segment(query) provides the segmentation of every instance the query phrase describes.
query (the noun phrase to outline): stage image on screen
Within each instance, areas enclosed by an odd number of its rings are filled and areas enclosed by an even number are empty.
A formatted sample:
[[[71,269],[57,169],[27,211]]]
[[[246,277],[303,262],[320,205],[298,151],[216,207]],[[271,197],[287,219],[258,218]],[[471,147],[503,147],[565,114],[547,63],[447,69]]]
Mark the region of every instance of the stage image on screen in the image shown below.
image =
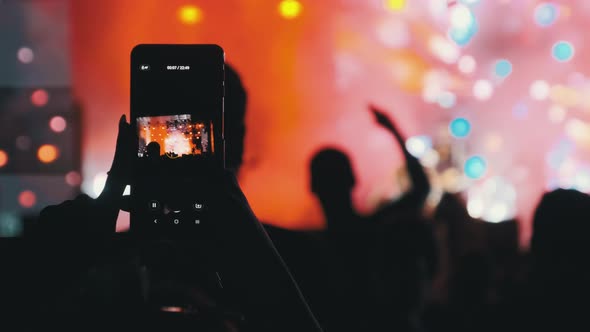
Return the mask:
[[[139,157],[175,159],[187,156],[204,156],[214,154],[213,129],[213,122],[195,119],[189,114],[183,114],[181,115],[169,115],[163,116],[141,117],[137,117],[137,124],[139,141],[138,154]]]

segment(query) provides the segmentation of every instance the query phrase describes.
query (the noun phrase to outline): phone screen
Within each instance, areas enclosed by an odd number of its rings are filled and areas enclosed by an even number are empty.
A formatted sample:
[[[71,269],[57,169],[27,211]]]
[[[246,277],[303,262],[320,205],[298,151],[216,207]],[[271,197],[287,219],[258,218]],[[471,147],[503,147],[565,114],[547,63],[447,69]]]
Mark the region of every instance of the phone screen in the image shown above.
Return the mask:
[[[198,227],[206,222],[206,193],[200,190],[199,182],[212,168],[224,168],[223,115],[224,56],[222,48],[215,45],[139,45],[132,50],[131,63],[131,123],[137,134],[138,141],[131,188],[132,203],[131,216],[131,230],[167,232],[171,229],[186,231],[186,227]]]

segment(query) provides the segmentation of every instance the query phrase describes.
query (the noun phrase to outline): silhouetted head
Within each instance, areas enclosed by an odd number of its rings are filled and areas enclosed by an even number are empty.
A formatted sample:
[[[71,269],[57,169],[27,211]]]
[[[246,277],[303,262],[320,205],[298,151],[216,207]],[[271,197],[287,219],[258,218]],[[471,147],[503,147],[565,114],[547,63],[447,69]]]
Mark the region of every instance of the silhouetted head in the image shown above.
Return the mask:
[[[146,147],[146,151],[147,157],[152,158],[159,158],[160,154],[160,150],[161,148],[159,143],[155,141],[151,141]]]
[[[355,184],[355,180],[351,164],[346,154],[336,149],[328,148],[320,151],[313,157],[310,164],[311,176],[311,191],[320,198],[338,195],[344,193],[349,194]]]
[[[575,263],[587,259],[590,247],[587,243],[590,232],[590,196],[581,192],[574,190],[559,189],[554,191],[544,194],[535,212],[533,227],[533,233],[531,245],[531,251],[536,260],[545,260]]]
[[[239,75],[231,65],[226,64],[225,69],[225,89],[224,110],[225,114],[224,123],[225,145],[225,160],[226,168],[237,172],[242,164],[244,148],[245,126],[245,117],[247,98],[247,94],[243,86]]]

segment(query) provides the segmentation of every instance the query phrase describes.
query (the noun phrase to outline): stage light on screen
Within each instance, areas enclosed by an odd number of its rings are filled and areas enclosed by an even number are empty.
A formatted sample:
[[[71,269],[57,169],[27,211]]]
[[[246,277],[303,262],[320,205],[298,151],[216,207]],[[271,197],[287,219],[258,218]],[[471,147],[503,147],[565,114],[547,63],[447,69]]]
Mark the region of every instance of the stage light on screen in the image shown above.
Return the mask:
[[[49,144],[45,144],[45,145],[40,146],[37,152],[37,156],[39,160],[43,163],[50,163],[54,161],[58,158],[59,154],[59,151],[57,147],[53,145]]]
[[[43,89],[36,89],[31,95],[31,103],[36,106],[39,107],[45,106],[48,103],[49,99],[49,95],[47,91]]]
[[[21,47],[17,52],[17,56],[18,60],[22,63],[27,64],[31,63],[34,59],[34,52],[28,47]]]
[[[487,80],[478,80],[474,83],[473,88],[473,94],[476,99],[484,101],[490,99],[493,93],[493,86],[491,82]]]
[[[458,67],[459,71],[465,74],[470,74],[474,72],[476,68],[476,61],[472,56],[468,55],[463,55],[465,56],[461,56],[458,62]]]
[[[16,142],[15,143],[16,147],[20,150],[25,151],[30,149],[32,145],[32,140],[29,136],[21,135],[16,138]]]
[[[407,139],[405,144],[406,148],[410,154],[417,158],[421,158],[428,150],[432,148],[432,141],[430,137],[423,135],[419,136],[414,136]]]
[[[108,177],[107,173],[103,172],[101,172],[96,175],[95,175],[93,179],[92,186],[93,193],[95,198],[99,196],[102,192],[106,183],[107,177]]]
[[[465,161],[464,167],[464,171],[466,176],[472,179],[478,179],[484,176],[486,171],[487,167],[486,161],[480,156],[472,156]]]
[[[179,8],[178,13],[179,20],[183,23],[187,25],[193,25],[200,22],[202,20],[203,16],[202,10],[200,8],[193,5],[185,5]]]
[[[33,207],[36,203],[37,198],[34,192],[30,190],[25,190],[20,193],[18,197],[18,201],[20,205],[24,208],[29,208]]]
[[[471,130],[471,125],[469,121],[467,119],[463,118],[457,118],[453,120],[452,120],[449,126],[449,130],[452,136],[456,138],[464,138],[468,136]]]
[[[49,125],[52,131],[59,133],[63,132],[66,129],[67,125],[66,121],[63,117],[59,116],[56,116],[50,119]]]
[[[404,9],[406,5],[407,0],[384,0],[383,3],[385,9],[395,12],[400,11]]]
[[[75,171],[71,171],[67,173],[65,177],[65,182],[69,185],[73,187],[79,186],[81,184],[82,180],[81,174]]]
[[[552,54],[555,59],[560,62],[566,62],[572,59],[574,55],[575,51],[574,47],[570,42],[564,41],[560,41],[556,43],[555,43],[552,48]]]
[[[4,167],[8,162],[8,155],[4,150],[0,150],[0,168]]]
[[[284,0],[279,3],[279,12],[282,17],[288,19],[293,19],[297,17],[301,14],[302,8],[302,6],[300,2],[296,0]]]
[[[558,15],[558,8],[555,4],[551,3],[540,3],[535,7],[534,12],[534,19],[536,24],[542,27],[547,27],[553,25],[557,19]]]
[[[505,59],[497,60],[494,66],[494,72],[497,77],[504,78],[508,77],[511,73],[512,71],[512,66],[511,62]]]
[[[529,89],[529,93],[531,97],[535,100],[541,101],[545,100],[549,96],[550,88],[549,84],[546,81],[542,80],[535,80],[531,85]]]

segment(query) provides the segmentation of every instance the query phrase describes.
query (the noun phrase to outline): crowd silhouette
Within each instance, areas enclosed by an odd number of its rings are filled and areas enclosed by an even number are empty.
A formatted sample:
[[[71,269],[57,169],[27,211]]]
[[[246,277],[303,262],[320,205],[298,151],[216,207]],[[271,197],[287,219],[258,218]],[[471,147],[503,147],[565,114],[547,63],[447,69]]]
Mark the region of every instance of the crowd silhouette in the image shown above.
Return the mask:
[[[322,147],[309,159],[310,189],[322,207],[327,226],[323,231],[290,231],[258,222],[236,180],[243,159],[247,94],[236,71],[229,65],[226,70],[225,124],[226,170],[208,175],[201,183],[208,193],[211,213],[219,221],[193,241],[178,242],[164,237],[145,244],[126,234],[115,234],[115,223],[120,209],[127,209],[122,195],[130,175],[130,158],[136,155],[135,138],[124,116],[120,120],[116,151],[105,188],[97,200],[84,195],[43,210],[33,230],[26,235],[24,241],[2,242],[4,270],[0,277],[2,315],[19,330],[75,329],[80,330],[108,330],[223,331],[490,331],[587,328],[584,313],[590,280],[586,239],[590,225],[590,196],[579,191],[560,189],[544,194],[535,212],[530,252],[507,250],[499,254],[473,239],[484,224],[470,218],[461,197],[446,193],[434,213],[425,214],[425,202],[431,188],[427,175],[419,161],[405,147],[406,138],[393,116],[369,104],[365,111],[379,127],[388,131],[403,153],[411,187],[401,198],[379,207],[371,216],[360,215],[353,206],[352,191],[356,183],[355,172],[346,153],[331,146]],[[147,160],[160,160],[160,146],[147,145]]]

